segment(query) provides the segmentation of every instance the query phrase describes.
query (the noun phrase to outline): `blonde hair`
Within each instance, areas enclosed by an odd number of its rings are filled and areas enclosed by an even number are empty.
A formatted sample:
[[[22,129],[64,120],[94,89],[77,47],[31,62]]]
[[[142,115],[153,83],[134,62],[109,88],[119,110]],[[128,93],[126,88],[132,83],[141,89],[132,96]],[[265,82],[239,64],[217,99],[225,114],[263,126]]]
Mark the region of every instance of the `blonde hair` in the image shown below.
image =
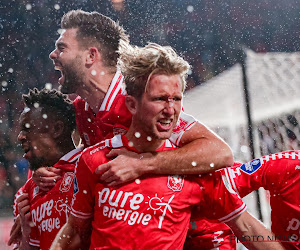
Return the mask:
[[[124,76],[125,80],[127,94],[139,98],[146,91],[148,82],[152,75],[160,73],[171,75],[180,75],[182,82],[182,91],[185,90],[187,74],[191,66],[169,46],[161,46],[155,43],[149,43],[147,46],[143,47],[132,46],[127,43],[120,42],[119,52],[120,56],[118,60],[118,66]]]

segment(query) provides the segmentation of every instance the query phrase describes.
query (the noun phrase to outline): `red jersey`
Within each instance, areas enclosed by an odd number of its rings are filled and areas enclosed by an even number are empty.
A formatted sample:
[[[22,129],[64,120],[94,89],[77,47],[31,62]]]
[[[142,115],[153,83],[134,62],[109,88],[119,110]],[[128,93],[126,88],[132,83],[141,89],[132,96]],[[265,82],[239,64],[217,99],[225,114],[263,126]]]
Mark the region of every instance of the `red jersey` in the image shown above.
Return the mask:
[[[190,222],[190,226],[188,232],[187,238],[184,247],[184,249],[188,250],[209,249],[228,250],[232,250],[236,249],[236,241],[233,233],[229,227],[225,224],[214,220],[214,221],[206,219],[199,220]]]
[[[271,228],[273,233],[277,236],[277,240],[290,241],[290,242],[283,242],[284,247],[288,249],[300,249],[300,197],[299,193],[300,187],[300,151],[287,151],[261,157],[261,158],[253,160],[238,167],[234,167],[221,170],[226,176],[228,181],[228,185],[243,197],[255,190],[256,190],[262,187],[270,192],[271,218],[272,223]],[[299,243],[289,243],[292,241]]]
[[[125,104],[125,97],[126,93],[123,80],[123,76],[119,70],[115,75],[113,79],[97,114],[94,113],[87,103],[81,97],[77,97],[74,101],[73,104],[75,108],[76,121],[78,130],[85,147],[93,145],[107,138],[111,138],[117,134],[124,134],[128,129],[131,123],[132,116]],[[186,114],[182,111],[179,118],[177,125],[174,129],[170,139],[174,144],[179,145],[180,140],[184,132],[191,128],[197,121],[191,116]]]
[[[29,244],[32,246],[38,247],[41,249],[49,249],[57,234],[61,228],[66,222],[70,211],[73,192],[73,184],[75,164],[81,153],[81,148],[73,150],[64,156],[53,166],[62,170],[62,177],[49,192],[44,192],[40,191],[37,185],[33,181],[31,177],[18,192],[15,199],[24,192],[29,193],[30,208],[33,226],[31,229]],[[14,206],[14,215],[16,216],[18,213],[16,206]]]
[[[114,187],[108,187],[101,183],[94,171],[99,165],[107,162],[106,154],[113,148],[125,148],[132,151],[137,151],[128,145],[128,139],[124,136],[118,135],[111,139],[108,139],[85,150],[76,165],[76,175],[74,183],[74,193],[71,212],[73,216],[84,219],[93,218],[92,227],[91,244],[90,249],[111,249],[115,248],[132,249],[182,249],[188,228],[191,210],[195,204],[201,204],[197,207],[201,212],[201,216],[217,219],[223,222],[231,220],[245,211],[246,206],[234,191],[226,188],[219,173],[212,174],[202,178],[179,176],[166,176],[148,175],[125,185]],[[164,144],[157,151],[174,149],[176,147],[167,139]]]

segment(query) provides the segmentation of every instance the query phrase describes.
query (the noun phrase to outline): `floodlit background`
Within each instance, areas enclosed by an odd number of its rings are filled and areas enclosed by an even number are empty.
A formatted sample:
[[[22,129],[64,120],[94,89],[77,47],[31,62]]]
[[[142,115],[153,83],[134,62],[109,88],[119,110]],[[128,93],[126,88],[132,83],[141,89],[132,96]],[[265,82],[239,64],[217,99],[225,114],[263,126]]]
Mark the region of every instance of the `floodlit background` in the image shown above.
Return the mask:
[[[237,60],[241,48],[245,47],[247,74],[249,85],[255,144],[255,156],[259,156],[284,150],[299,148],[299,121],[298,84],[300,87],[300,55],[296,52],[300,50],[300,0],[224,0],[220,1],[212,0],[140,0],[130,1],[114,0],[110,1],[100,0],[96,1],[78,0],[71,1],[53,0],[2,0],[0,6],[0,180],[0,248],[4,249],[3,242],[7,241],[11,221],[13,194],[26,182],[28,164],[22,157],[22,149],[17,145],[18,117],[22,110],[21,94],[28,92],[29,88],[57,87],[57,80],[60,74],[54,71],[52,62],[48,57],[59,34],[59,24],[61,16],[69,10],[80,8],[87,11],[98,11],[120,22],[130,35],[131,43],[142,46],[149,42],[155,42],[174,47],[193,67],[188,80],[188,89],[184,101],[185,109],[220,135],[230,144],[237,160],[246,161],[250,159],[247,122],[245,113],[241,68]]]

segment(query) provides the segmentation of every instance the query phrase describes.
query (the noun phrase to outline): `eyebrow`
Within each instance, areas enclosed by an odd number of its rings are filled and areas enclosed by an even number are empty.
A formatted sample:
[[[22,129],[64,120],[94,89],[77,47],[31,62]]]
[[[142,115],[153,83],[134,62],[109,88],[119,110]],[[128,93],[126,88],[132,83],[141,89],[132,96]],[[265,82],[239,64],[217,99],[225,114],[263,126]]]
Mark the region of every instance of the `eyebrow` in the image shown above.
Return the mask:
[[[58,47],[62,46],[67,47],[67,44],[63,42],[57,42],[56,45],[56,47]]]

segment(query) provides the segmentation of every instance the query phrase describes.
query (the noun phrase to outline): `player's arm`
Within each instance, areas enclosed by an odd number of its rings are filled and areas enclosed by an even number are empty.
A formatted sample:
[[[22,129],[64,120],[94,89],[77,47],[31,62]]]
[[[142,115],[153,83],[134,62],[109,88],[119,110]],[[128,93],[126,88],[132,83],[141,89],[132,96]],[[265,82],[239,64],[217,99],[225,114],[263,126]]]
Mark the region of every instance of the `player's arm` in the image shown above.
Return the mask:
[[[237,217],[230,221],[226,222],[226,223],[232,230],[241,243],[249,249],[258,249],[279,250],[284,249],[279,242],[273,242],[269,239],[274,239],[275,235],[270,231],[260,222],[253,217],[246,211]],[[232,239],[235,240],[237,239]]]
[[[107,156],[115,159],[98,167],[95,173],[101,173],[101,180],[111,185],[118,185],[133,180],[146,173],[159,174],[197,174],[206,173],[223,167],[227,167],[233,165],[233,156],[230,147],[219,137],[202,124],[197,122],[190,129],[184,132],[180,140],[180,148],[169,151],[164,151],[151,154],[149,153],[139,155],[119,149],[112,150]]]
[[[77,249],[88,249],[90,244],[91,226],[92,219],[84,219],[76,217],[71,214],[70,215],[67,222],[61,229],[57,235],[50,249],[50,250]]]

